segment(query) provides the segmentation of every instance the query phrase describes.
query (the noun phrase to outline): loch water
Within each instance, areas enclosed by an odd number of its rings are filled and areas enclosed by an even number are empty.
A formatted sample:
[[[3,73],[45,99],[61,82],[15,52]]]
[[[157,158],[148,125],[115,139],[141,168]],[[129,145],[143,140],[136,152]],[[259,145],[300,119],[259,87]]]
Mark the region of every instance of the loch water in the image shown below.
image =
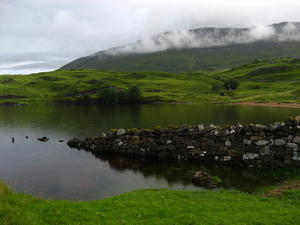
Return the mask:
[[[74,137],[83,137],[98,135],[113,128],[152,128],[156,126],[177,125],[214,124],[223,125],[241,123],[267,124],[283,120],[291,116],[300,115],[300,109],[211,104],[198,104],[166,105],[160,104],[158,105],[111,106],[81,106],[59,105],[9,106],[0,106],[0,179],[7,183],[15,190],[48,199],[93,200],[112,196],[139,189],[160,188],[165,188],[185,190],[202,190],[207,188],[196,186],[192,183],[190,178],[195,171],[204,169],[214,176],[220,177],[224,182],[215,189],[238,189],[246,191],[251,191],[258,187],[266,184],[265,180],[257,177],[251,171],[238,168],[223,167],[212,165],[202,165],[198,163],[176,162],[149,162],[119,157],[97,157],[87,152],[69,148],[65,142]],[[41,142],[36,139],[45,136],[49,138],[49,142]]]

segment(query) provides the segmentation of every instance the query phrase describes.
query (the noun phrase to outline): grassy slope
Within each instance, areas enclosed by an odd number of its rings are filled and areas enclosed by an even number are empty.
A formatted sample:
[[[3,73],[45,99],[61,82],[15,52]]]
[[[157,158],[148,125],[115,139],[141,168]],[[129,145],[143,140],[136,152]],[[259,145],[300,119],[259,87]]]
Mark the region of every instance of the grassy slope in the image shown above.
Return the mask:
[[[126,88],[133,85],[139,86],[143,92],[145,98],[158,99],[166,101],[203,102],[240,102],[244,101],[263,102],[300,102],[300,60],[296,59],[270,59],[252,63],[235,68],[210,72],[201,72],[174,74],[162,72],[141,72],[137,73],[115,72],[107,72],[95,70],[78,70],[56,71],[29,75],[25,76],[19,75],[6,75],[0,76],[0,102],[20,102],[24,103],[33,102],[39,102],[63,100],[74,100],[74,96],[78,96],[87,93],[96,98],[103,88],[111,86],[122,88]],[[230,92],[222,91],[211,91],[212,86],[218,84],[223,85],[222,81],[228,78],[235,78],[239,80],[241,84],[237,90]],[[7,97],[7,95],[27,96],[27,98],[17,98]],[[221,92],[226,92],[225,96],[220,95]]]
[[[244,44],[236,44],[227,46],[204,48],[182,49],[159,52],[140,54],[136,54],[117,57],[105,57],[105,59],[94,56],[80,58],[62,67],[62,69],[94,69],[112,71],[162,71],[176,73],[181,72],[203,70],[212,70],[232,67],[237,65],[241,65],[252,61],[257,58],[264,59],[272,57],[299,57],[300,43],[296,41],[284,42],[260,41],[254,43]]]
[[[111,225],[116,224],[157,224],[199,224],[203,225],[210,224],[223,224],[230,225],[241,224],[272,225],[299,224],[300,191],[287,191],[282,199],[267,197],[262,197],[239,192],[221,191],[216,192],[210,191],[193,192],[185,191],[157,190],[147,190],[132,192],[104,200],[88,202],[77,202],[46,200],[39,199],[26,195],[14,193],[3,184],[0,184],[0,223],[3,225],[13,224],[14,225],[41,225],[46,224],[50,225],[95,224],[107,224]]]

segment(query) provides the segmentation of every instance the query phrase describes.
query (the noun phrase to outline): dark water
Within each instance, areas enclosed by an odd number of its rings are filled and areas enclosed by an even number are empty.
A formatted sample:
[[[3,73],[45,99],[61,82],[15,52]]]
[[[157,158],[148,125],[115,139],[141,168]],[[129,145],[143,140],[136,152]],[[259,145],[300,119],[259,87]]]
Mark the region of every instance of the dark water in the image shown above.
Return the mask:
[[[232,168],[206,166],[193,163],[157,162],[159,163],[141,162],[124,158],[98,158],[88,153],[71,149],[64,143],[58,143],[60,139],[67,140],[74,137],[81,137],[99,134],[112,128],[150,128],[157,125],[184,124],[234,124],[238,122],[247,123],[270,123],[282,120],[291,116],[300,115],[300,109],[216,105],[151,105],[103,107],[93,106],[89,107],[83,106],[42,106],[0,107],[0,178],[11,185],[16,190],[45,198],[60,199],[89,200],[107,197],[133,190],[149,188],[166,188],[190,190],[200,190],[204,188],[195,186],[191,183],[190,176],[193,172],[204,168],[212,175],[221,177],[224,182],[219,188],[229,188],[247,190],[251,190],[256,187],[265,184],[264,180],[257,177],[248,171]],[[51,139],[46,143],[37,142],[36,138],[46,136]],[[15,142],[10,141],[15,136]],[[24,138],[29,135],[29,139]]]

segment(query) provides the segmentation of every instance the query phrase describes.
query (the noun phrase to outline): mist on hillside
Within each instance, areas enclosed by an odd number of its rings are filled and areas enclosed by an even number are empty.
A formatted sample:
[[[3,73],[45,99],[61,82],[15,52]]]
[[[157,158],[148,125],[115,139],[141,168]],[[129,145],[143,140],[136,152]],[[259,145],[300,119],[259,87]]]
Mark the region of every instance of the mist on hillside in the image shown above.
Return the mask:
[[[133,43],[124,45],[119,47],[111,48],[105,51],[105,54],[116,56],[115,55],[138,53],[146,53],[157,52],[172,49],[206,48],[209,47],[224,46],[234,44],[244,44],[263,40],[286,41],[300,41],[300,23],[285,22],[287,23],[276,24],[268,26],[254,26],[250,28],[203,28],[191,30],[179,30],[163,33],[156,36],[148,37]]]

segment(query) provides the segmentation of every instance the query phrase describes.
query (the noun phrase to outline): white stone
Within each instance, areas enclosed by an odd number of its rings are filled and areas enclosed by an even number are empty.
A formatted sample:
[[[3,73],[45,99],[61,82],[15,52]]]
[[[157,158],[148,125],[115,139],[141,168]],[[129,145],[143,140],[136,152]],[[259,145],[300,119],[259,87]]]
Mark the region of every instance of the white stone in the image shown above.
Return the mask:
[[[121,142],[118,143],[119,146],[122,146],[123,144],[122,140]]]
[[[223,159],[223,161],[229,161],[233,158],[230,156],[224,156]]]
[[[217,131],[215,131],[214,134],[215,136],[219,136],[220,133]]]
[[[231,147],[232,144],[231,143],[228,139],[225,143],[226,148],[227,147]]]
[[[231,130],[230,133],[231,134],[235,134],[237,132],[235,130]]]
[[[265,140],[260,140],[256,142],[256,145],[260,146],[264,146],[268,144],[269,142]]]
[[[172,142],[173,141],[169,140],[165,143],[168,144],[172,144]]]
[[[198,128],[200,131],[205,129],[204,125],[200,124],[198,127]]]
[[[199,155],[202,157],[204,157],[205,156],[207,152],[205,151],[204,151]]]
[[[218,156],[215,156],[215,161],[218,161],[219,157],[218,159]]]
[[[177,157],[179,161],[181,158],[180,154],[179,153]]]
[[[282,125],[278,122],[275,122],[274,124],[274,128],[278,128]]]
[[[294,155],[293,160],[298,161],[300,161],[300,153],[296,152],[294,152]]]
[[[294,137],[291,135],[289,135],[287,139],[289,140],[287,141],[292,141]]]
[[[244,139],[243,142],[244,145],[249,145],[253,142],[252,141],[248,139]]]
[[[120,129],[117,131],[117,135],[120,136],[125,134],[126,133],[125,129]]]
[[[274,144],[276,146],[281,146],[285,145],[286,142],[282,139],[275,139]]]
[[[300,144],[300,136],[296,136],[293,140],[294,143],[299,144]]]
[[[196,147],[194,146],[187,146],[187,149],[194,149]]]
[[[243,154],[243,160],[247,160],[258,159],[259,158],[259,154],[253,153],[247,153]]]
[[[265,148],[260,149],[260,155],[270,155],[271,154],[270,149],[270,147],[268,146],[263,147]]]
[[[288,143],[286,144],[287,148],[292,148],[290,149],[298,150],[298,145],[295,143]]]
[[[216,129],[217,127],[213,124],[212,124],[208,127],[212,129]]]

